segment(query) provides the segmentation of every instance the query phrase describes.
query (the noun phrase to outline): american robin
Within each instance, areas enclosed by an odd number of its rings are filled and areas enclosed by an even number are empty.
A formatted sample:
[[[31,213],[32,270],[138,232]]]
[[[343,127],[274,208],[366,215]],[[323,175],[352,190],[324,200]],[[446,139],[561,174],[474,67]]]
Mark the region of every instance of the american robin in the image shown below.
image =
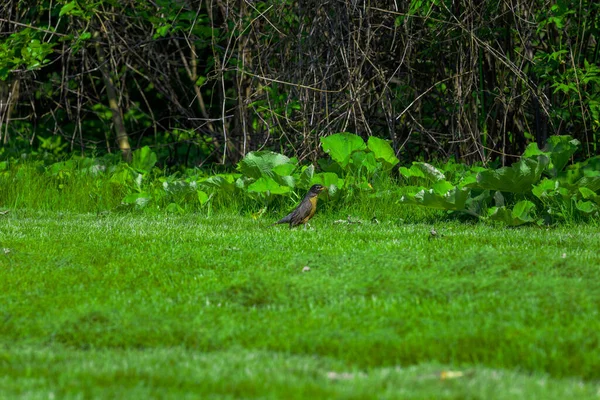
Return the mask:
[[[272,225],[287,223],[289,223],[289,227],[291,228],[300,224],[306,224],[309,219],[312,218],[316,211],[318,194],[326,188],[319,184],[314,184],[309,190],[304,198],[294,211]]]

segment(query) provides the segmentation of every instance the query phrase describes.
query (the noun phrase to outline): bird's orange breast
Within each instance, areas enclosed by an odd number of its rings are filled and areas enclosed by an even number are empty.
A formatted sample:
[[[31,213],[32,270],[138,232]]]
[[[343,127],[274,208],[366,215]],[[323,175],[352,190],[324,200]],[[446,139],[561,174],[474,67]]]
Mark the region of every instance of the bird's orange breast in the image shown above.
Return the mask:
[[[310,204],[311,202],[311,207],[310,211],[306,217],[300,222],[303,224],[304,224],[310,219],[313,217],[316,211],[318,197],[316,196],[309,198]]]

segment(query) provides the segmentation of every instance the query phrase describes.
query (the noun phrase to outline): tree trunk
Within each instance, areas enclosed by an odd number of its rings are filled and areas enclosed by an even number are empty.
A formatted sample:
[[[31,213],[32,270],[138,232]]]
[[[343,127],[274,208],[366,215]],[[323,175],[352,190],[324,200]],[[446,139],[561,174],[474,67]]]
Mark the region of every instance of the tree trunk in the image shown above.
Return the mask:
[[[10,85],[10,78],[6,81],[0,81],[0,140],[3,144],[7,144],[9,140],[8,129],[10,117],[19,97],[19,91],[20,81],[17,77]]]
[[[111,108],[113,122],[115,129],[117,142],[122,154],[123,160],[129,163],[132,161],[132,154],[128,135],[125,128],[121,111],[118,104],[116,90],[107,65],[108,61],[106,60],[104,50],[101,45],[99,39],[100,34],[97,31],[94,35],[96,42],[96,48],[99,65],[99,71],[100,69],[105,85],[110,110]]]

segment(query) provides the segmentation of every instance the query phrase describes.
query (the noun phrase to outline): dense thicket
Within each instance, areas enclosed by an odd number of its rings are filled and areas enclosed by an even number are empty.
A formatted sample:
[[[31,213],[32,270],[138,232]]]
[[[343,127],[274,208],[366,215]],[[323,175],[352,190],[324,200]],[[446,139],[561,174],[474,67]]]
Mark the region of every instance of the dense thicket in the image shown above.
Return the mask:
[[[0,158],[33,151],[97,154],[120,151],[129,159],[131,150],[149,144],[166,164],[202,165],[235,162],[251,150],[268,148],[307,160],[318,156],[320,136],[346,131],[389,139],[400,159],[456,157],[467,162],[499,159],[503,164],[522,153],[528,142],[537,141],[541,147],[550,135],[569,134],[583,142],[581,158],[599,153],[600,123],[599,3],[593,0],[413,0],[404,2],[366,1],[281,0],[276,2],[219,0],[103,0],[95,2],[56,0],[7,0],[0,7]]]

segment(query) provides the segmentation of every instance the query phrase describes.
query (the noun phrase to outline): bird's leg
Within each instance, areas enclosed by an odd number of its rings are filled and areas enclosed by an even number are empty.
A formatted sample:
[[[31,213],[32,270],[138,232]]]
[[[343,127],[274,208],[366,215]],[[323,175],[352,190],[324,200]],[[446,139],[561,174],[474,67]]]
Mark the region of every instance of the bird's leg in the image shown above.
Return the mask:
[[[304,230],[307,230],[307,225],[309,224],[305,223],[304,226]]]

